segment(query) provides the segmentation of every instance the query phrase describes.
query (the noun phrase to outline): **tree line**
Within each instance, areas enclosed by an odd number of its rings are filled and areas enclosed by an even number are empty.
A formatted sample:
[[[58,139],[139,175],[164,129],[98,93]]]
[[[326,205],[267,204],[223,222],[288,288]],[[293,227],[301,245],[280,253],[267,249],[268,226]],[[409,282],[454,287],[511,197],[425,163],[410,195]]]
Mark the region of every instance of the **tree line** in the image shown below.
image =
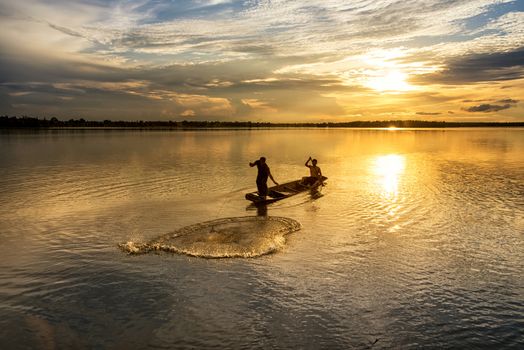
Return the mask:
[[[20,117],[14,116],[0,116],[0,128],[142,128],[146,129],[151,128],[175,129],[194,128],[259,128],[282,127],[301,127],[334,128],[340,127],[351,128],[386,128],[390,127],[405,128],[435,128],[458,127],[524,127],[524,122],[456,122],[434,121],[406,120],[374,121],[365,121],[306,123],[282,123],[239,121],[144,121],[113,121],[109,120],[97,121],[89,121],[82,118],[78,119],[60,120],[55,117],[49,119],[24,116]]]

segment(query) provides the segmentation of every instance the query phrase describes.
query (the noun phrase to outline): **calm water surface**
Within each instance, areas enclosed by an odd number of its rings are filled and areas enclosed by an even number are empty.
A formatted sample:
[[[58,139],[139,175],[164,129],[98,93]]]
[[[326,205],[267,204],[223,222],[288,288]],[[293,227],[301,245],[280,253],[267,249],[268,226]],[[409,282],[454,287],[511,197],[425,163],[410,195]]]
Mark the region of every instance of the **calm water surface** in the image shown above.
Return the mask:
[[[524,129],[368,130],[283,130],[149,131],[56,131],[29,133],[11,132],[0,135],[0,349],[106,348],[230,348],[234,349],[431,348],[524,348]],[[254,190],[256,171],[247,163],[265,155],[277,181],[293,180],[306,174],[305,159],[313,155],[329,180],[320,197],[306,193],[267,206],[267,215],[297,219],[303,229],[288,236],[283,251],[250,259],[205,259],[165,253],[130,256],[117,249],[118,242],[146,241],[185,226],[213,219],[260,215],[244,198],[244,193]]]

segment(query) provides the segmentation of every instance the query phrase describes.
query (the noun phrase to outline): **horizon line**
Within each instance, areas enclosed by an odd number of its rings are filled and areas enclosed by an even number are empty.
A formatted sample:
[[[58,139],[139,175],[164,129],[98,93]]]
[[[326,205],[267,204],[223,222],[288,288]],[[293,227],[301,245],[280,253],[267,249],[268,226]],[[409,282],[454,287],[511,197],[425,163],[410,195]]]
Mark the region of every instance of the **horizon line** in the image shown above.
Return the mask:
[[[62,120],[52,116],[50,119],[44,118],[24,116],[9,116],[5,115],[0,117],[0,128],[60,128],[64,127],[81,128],[119,127],[140,128],[150,128],[161,127],[176,128],[193,127],[197,128],[240,127],[344,127],[357,127],[396,128],[431,127],[470,127],[497,126],[524,127],[524,122],[509,122],[489,121],[485,122],[473,121],[440,121],[418,120],[372,120],[368,121],[362,120],[338,122],[280,122],[258,121],[230,121],[208,120],[144,120],[87,120],[83,118],[76,119]]]

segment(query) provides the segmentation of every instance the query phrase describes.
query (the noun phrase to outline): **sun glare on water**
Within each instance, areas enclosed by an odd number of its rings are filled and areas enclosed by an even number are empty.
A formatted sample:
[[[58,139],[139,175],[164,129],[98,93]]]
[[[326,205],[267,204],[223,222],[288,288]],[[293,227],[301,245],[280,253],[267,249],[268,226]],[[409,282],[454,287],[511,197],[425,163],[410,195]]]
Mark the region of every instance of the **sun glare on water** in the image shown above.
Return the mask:
[[[405,157],[400,155],[392,154],[388,155],[380,156],[374,160],[373,169],[374,174],[377,175],[377,180],[381,186],[386,196],[390,197],[395,196],[398,192],[399,181],[401,176],[404,172],[405,166]]]

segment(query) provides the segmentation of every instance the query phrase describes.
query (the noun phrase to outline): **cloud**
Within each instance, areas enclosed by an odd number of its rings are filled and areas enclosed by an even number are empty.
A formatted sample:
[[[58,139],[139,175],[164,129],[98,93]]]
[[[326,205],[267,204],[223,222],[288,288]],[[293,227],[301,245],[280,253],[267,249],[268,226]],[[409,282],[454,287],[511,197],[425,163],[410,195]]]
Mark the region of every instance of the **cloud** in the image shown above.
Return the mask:
[[[262,112],[266,112],[273,113],[277,112],[277,109],[273,108],[267,101],[263,101],[255,98],[250,98],[252,99],[241,99],[241,102],[246,106],[254,110],[258,110]]]
[[[75,113],[104,118],[117,112],[133,118],[183,117],[202,118],[286,118],[296,120],[307,118],[344,118],[349,116],[396,115],[414,116],[407,106],[416,105],[421,116],[444,114],[449,110],[459,110],[463,99],[472,104],[498,106],[515,105],[508,96],[521,96],[524,73],[524,17],[509,0],[436,1],[364,0],[353,2],[334,0],[289,1],[179,0],[175,2],[160,0],[121,1],[117,0],[29,0],[16,2],[0,0],[2,27],[0,34],[0,113],[47,111],[60,114]],[[503,95],[476,94],[470,86],[481,82],[485,86],[508,80],[513,81]],[[370,79],[381,82],[393,91],[388,94],[370,88]],[[399,89],[409,83],[413,89]],[[451,85],[455,90],[442,90]]]
[[[464,109],[465,111],[470,112],[496,112],[501,110],[508,109],[512,107],[510,104],[499,105],[489,104],[480,104],[480,105],[469,107]]]
[[[189,109],[184,111],[180,114],[180,116],[185,117],[194,117],[196,114],[194,110]]]
[[[428,116],[439,115],[443,113],[438,112],[416,112],[417,115],[421,115]]]
[[[139,118],[158,119],[163,117],[196,116],[201,118],[226,119],[234,114],[235,109],[227,98],[215,97],[199,94],[188,94],[180,93],[170,90],[163,90],[152,88],[147,81],[133,81],[116,83],[110,82],[96,82],[86,81],[84,82],[49,84],[0,84],[0,97],[4,95],[9,97],[8,102],[12,105],[23,106],[26,112],[36,115],[44,113],[66,117],[68,113],[99,119],[107,118],[107,113],[119,116],[124,115],[129,119]]]
[[[509,98],[505,99],[502,99],[495,101],[500,104],[495,104],[485,103],[465,108],[463,109],[468,112],[496,112],[514,107],[519,101]],[[466,102],[471,100],[463,100]]]
[[[49,23],[49,26],[52,28],[65,34],[71,36],[82,38],[85,36],[80,33],[75,31],[68,28],[59,26],[54,24]]]
[[[166,1],[149,1],[129,2],[115,1],[90,3],[58,0],[53,3],[30,0],[26,3],[3,4],[12,12],[20,13],[46,23],[58,32],[91,42],[95,50],[98,42],[106,51],[138,60],[144,63],[170,60],[167,56],[191,57],[194,62],[252,57],[261,54],[289,55],[296,52],[307,54],[324,53],[336,56],[343,50],[350,50],[358,54],[370,48],[408,41],[424,36],[456,35],[463,28],[458,21],[485,13],[495,4],[502,1],[485,0],[461,1],[437,1],[409,2],[397,0],[374,1],[364,0],[354,3],[331,0],[313,0],[306,3],[293,1],[270,2],[266,1],[178,1],[175,6]],[[489,25],[514,34],[519,20],[508,15],[504,20]],[[144,57],[136,53],[150,53],[154,56]],[[89,14],[83,17],[73,11]],[[49,41],[42,37],[44,43]],[[32,29],[26,28],[25,33]]]
[[[421,76],[414,80],[419,83],[430,83],[459,84],[494,81],[504,81],[520,79],[524,77],[524,47],[517,50],[508,52],[500,52],[485,54],[471,54],[451,59],[446,65],[446,68],[439,72]]]

